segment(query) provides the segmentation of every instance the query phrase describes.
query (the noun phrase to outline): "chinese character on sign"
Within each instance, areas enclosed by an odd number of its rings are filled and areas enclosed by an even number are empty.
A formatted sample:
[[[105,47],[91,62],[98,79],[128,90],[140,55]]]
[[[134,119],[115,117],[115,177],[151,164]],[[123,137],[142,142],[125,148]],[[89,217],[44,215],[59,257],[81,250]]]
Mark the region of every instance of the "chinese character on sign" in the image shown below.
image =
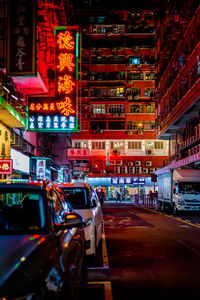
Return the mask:
[[[59,48],[61,49],[72,50],[74,49],[74,44],[75,44],[73,40],[73,38],[70,33],[69,31],[65,31],[65,33],[61,33],[58,35],[58,39],[57,44],[59,44]]]
[[[67,100],[64,102],[62,102],[56,103],[58,108],[61,112],[63,114],[66,116],[69,116],[70,113],[74,113],[76,112],[72,109],[72,105],[71,100],[69,97],[64,98]]]

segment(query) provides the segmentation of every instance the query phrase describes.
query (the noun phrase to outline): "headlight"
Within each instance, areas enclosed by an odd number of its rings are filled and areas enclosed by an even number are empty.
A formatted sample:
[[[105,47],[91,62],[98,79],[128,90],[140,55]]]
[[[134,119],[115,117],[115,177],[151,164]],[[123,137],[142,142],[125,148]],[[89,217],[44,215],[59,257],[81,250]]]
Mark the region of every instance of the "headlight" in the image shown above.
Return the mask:
[[[185,201],[183,200],[178,200],[178,205],[185,205]]]

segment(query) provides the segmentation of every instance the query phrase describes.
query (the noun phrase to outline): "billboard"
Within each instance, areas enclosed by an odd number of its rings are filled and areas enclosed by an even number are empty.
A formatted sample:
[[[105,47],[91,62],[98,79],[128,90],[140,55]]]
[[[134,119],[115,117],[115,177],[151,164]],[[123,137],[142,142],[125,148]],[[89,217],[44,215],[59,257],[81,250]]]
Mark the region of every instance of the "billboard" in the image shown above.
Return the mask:
[[[29,0],[31,1],[23,0],[8,0],[8,37],[7,41],[8,45],[7,66],[7,75],[12,76],[19,76],[36,75],[36,0]]]
[[[46,97],[42,96],[28,97],[28,108],[27,129],[34,131],[55,131],[59,132],[68,131],[78,131],[78,43],[79,35],[77,26],[70,26],[68,27],[57,27],[55,31],[56,39],[56,74],[55,78],[56,86],[56,93],[55,97]]]

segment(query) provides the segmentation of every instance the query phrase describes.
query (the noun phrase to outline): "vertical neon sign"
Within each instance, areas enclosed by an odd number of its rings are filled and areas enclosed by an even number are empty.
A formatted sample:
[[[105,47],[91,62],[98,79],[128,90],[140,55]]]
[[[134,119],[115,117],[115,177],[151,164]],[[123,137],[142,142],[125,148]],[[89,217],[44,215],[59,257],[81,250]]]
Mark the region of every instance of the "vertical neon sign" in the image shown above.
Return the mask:
[[[78,73],[78,27],[74,26],[68,26],[66,27],[57,27],[55,31],[56,35],[56,97],[58,102],[57,106],[63,115],[69,117],[69,130],[77,130],[78,128]]]

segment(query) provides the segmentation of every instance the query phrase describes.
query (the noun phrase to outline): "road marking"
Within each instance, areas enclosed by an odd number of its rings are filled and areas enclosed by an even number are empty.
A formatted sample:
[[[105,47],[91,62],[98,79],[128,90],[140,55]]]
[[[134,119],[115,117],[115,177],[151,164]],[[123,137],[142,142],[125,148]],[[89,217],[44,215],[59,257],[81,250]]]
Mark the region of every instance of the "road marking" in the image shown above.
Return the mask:
[[[195,254],[200,255],[200,251],[199,250],[194,248],[185,242],[181,240],[177,240],[178,242],[189,249],[189,250],[194,252]]]
[[[107,252],[106,241],[105,234],[104,225],[103,223],[103,227],[102,240],[102,251],[103,261],[103,265],[104,269],[109,269],[108,257]]]
[[[142,208],[155,213],[158,214],[162,215],[175,220],[188,224],[191,226],[195,227],[200,228],[200,225],[194,224],[190,222],[192,221],[187,222],[186,220],[181,219],[178,217],[171,216],[166,214],[159,211],[156,211],[152,209],[144,207],[142,207]],[[141,207],[140,205],[139,207]]]
[[[89,286],[90,284],[93,285],[104,285],[104,300],[113,300],[112,294],[112,290],[111,283],[110,281],[101,281],[103,282],[99,281],[100,282],[96,281],[98,282],[88,282]]]
[[[104,223],[103,226],[102,241],[102,255],[103,263],[103,267],[89,267],[86,269],[90,270],[94,270],[109,269],[108,257],[107,253],[106,240],[105,236]]]

